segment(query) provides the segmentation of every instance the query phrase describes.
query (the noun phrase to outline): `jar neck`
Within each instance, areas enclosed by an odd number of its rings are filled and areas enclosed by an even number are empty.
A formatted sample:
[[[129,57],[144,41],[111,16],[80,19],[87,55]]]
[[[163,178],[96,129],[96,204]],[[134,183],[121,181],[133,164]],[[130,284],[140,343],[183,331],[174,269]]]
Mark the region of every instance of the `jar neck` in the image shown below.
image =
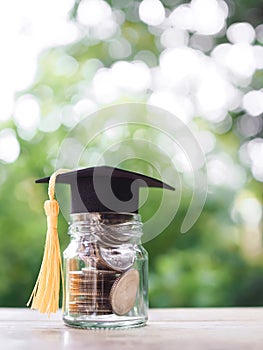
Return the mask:
[[[114,212],[97,212],[93,213],[79,213],[70,215],[70,222],[69,233],[72,237],[77,239],[81,237],[83,240],[83,237],[89,240],[95,241],[101,244],[108,245],[116,245],[128,243],[139,244],[143,233],[142,228],[141,216],[138,214]]]

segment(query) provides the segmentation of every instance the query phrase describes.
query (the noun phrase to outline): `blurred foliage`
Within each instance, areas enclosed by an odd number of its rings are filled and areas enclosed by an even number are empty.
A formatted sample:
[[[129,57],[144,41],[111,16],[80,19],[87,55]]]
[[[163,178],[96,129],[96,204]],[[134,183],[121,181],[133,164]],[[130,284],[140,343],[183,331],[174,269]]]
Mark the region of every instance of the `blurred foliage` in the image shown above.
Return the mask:
[[[201,217],[186,235],[179,234],[179,228],[189,205],[186,193],[175,219],[163,233],[145,245],[150,257],[150,306],[155,307],[194,306],[206,306],[263,305],[263,259],[262,248],[259,254],[252,256],[247,253],[242,244],[246,229],[242,223],[238,224],[231,219],[230,215],[234,200],[238,194],[223,187],[209,188],[209,195]],[[61,124],[59,128],[47,132],[39,130],[35,136],[27,141],[21,137],[14,122],[10,120],[1,124],[1,128],[11,128],[15,130],[21,149],[21,154],[15,163],[9,164],[0,163],[0,222],[1,234],[0,257],[0,306],[25,306],[36,278],[41,261],[45,237],[46,225],[42,205],[47,196],[46,186],[35,185],[33,180],[53,172],[59,145],[71,128]],[[29,90],[20,92],[17,97],[26,93],[30,93],[37,97],[41,107],[41,112],[43,120],[56,112],[59,107],[68,103],[74,104],[77,100],[78,92],[86,86],[81,73],[88,59],[98,59],[108,68],[115,60],[108,54],[108,43],[103,41],[93,44],[86,38],[71,45],[51,48],[43,53],[40,58],[36,81]],[[132,44],[132,51],[127,60],[132,59],[140,50],[150,50],[155,58],[160,54],[154,36],[144,23],[127,18],[121,27],[122,35]],[[258,0],[229,1],[233,14],[229,19],[229,23],[247,20],[256,25],[262,20],[263,4]],[[217,143],[238,162],[237,152],[243,138],[236,133],[235,126],[242,114],[233,114],[233,127],[225,134],[217,135]],[[68,77],[56,74],[56,62],[61,53],[66,53],[75,58],[80,68],[72,75]],[[246,188],[262,201],[262,184],[254,180],[249,174]],[[68,243],[67,222],[60,216],[59,227],[62,251]],[[97,68],[94,60],[94,67],[88,66],[86,70],[86,80],[91,82]],[[149,204],[142,209],[143,220],[154,212],[154,205]],[[119,4],[126,1],[108,1],[112,6],[121,7],[129,18],[129,8]],[[252,84],[262,89],[262,73],[258,72],[258,81],[255,76]],[[186,1],[173,1],[167,0],[162,2],[169,8]],[[140,100],[140,96],[134,97],[127,96],[120,101]],[[70,14],[74,22],[79,0]],[[133,32],[139,33],[139,39],[133,42]],[[204,129],[212,127],[207,122],[199,121],[204,124]],[[135,160],[130,166],[136,168]],[[144,171],[143,164],[138,171]],[[217,38],[222,42],[225,38]]]

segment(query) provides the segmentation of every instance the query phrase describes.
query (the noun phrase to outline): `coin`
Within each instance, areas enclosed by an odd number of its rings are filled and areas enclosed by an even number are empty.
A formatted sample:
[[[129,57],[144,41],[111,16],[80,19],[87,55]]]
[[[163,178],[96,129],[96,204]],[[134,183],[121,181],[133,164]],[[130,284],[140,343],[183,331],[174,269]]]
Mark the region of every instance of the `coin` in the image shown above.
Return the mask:
[[[72,289],[71,291],[71,295],[80,295],[101,296],[103,294],[100,290],[94,289]]]
[[[97,251],[98,257],[99,258],[101,263],[107,267],[116,271],[124,271],[130,268],[133,264],[135,259],[136,253],[136,252],[132,246],[128,246],[124,249],[123,247],[106,247],[108,248],[103,247],[99,247]]]
[[[100,276],[115,275],[116,273],[116,271],[108,270],[102,270],[96,269],[98,270],[92,270],[88,268],[82,268],[82,271],[85,276]]]
[[[69,310],[69,313],[73,315],[78,315],[76,316],[81,315],[107,315],[112,313],[112,311],[111,310],[99,311],[90,311],[86,310],[82,311],[76,310]]]
[[[108,264],[100,257],[100,253],[97,245],[93,245],[94,253],[96,253],[95,260],[96,258],[96,264],[92,266],[87,260],[86,266],[80,270],[73,270],[69,271],[69,302],[68,309],[71,314],[88,315],[94,314],[101,315],[113,313],[112,309],[112,305],[109,298],[112,287],[116,281],[120,278],[122,272],[128,265],[126,260],[124,266],[118,271],[109,264]]]
[[[102,304],[90,303],[86,303],[84,304],[70,305],[70,308],[73,309],[88,309],[86,308],[90,309],[103,311],[104,310],[110,310],[111,308],[112,307],[108,304]]]
[[[74,258],[72,259],[67,260],[67,267],[68,271],[72,271],[77,269],[78,265],[78,261]]]
[[[77,277],[75,276],[80,277],[84,274],[83,273],[82,271],[75,270],[77,271],[69,271],[69,275],[72,276]]]
[[[111,289],[110,294],[110,302],[114,313],[118,315],[124,315],[130,311],[134,305],[136,298],[138,288],[139,284],[139,275],[138,271],[134,269],[130,269],[120,276],[114,283]]]
[[[112,311],[111,306],[107,303],[94,303],[96,302],[90,303],[78,303],[74,302],[69,304],[69,310],[72,311],[77,311],[99,312],[107,312]]]

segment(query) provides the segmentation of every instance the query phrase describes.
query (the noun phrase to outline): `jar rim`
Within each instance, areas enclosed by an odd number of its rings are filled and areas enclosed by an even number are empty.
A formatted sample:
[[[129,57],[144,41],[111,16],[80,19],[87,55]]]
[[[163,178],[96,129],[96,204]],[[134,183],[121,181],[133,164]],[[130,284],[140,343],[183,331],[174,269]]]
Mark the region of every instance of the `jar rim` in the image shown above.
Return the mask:
[[[137,213],[117,212],[97,212],[89,213],[85,213],[71,214],[70,218],[71,218],[70,226],[68,231],[69,235],[77,237],[85,236],[92,237],[97,241],[103,243],[111,241],[112,244],[128,242],[135,242],[139,243],[143,233],[142,228],[141,216]]]
[[[79,222],[85,222],[91,225],[93,224],[97,224],[99,222],[108,225],[116,225],[120,224],[131,223],[131,222],[140,224],[141,222],[141,215],[137,213],[121,212],[84,212],[82,213],[74,213],[70,214],[70,224],[73,224]]]

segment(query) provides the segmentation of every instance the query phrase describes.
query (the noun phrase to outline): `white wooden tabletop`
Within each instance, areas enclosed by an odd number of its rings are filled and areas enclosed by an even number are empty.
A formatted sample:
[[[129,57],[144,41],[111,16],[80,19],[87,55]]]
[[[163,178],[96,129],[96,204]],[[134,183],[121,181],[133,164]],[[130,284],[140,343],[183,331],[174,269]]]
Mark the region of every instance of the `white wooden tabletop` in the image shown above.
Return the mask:
[[[125,330],[83,330],[66,327],[63,323],[60,312],[54,315],[49,319],[35,311],[27,309],[2,308],[0,312],[0,350],[43,350],[50,350],[69,349],[80,350],[84,349],[93,350],[101,349],[106,350],[130,349],[135,350],[145,349],[156,350],[189,350],[236,350],[252,350],[263,349],[263,308],[207,308],[199,309],[195,308],[183,309],[150,309],[148,325],[144,327]]]

